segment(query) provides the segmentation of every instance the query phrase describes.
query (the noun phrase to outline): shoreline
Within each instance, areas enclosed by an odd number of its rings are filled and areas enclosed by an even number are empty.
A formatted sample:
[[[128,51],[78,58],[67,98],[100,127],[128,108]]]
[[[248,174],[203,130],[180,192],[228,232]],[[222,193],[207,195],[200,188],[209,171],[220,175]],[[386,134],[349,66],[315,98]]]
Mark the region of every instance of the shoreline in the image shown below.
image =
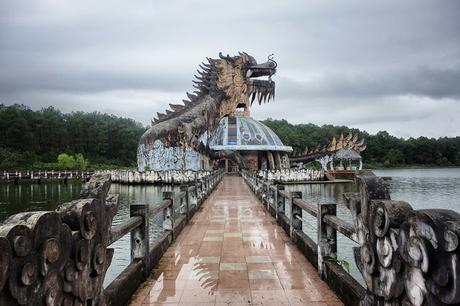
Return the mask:
[[[459,168],[460,170],[460,166],[442,166],[434,165],[430,166],[424,165],[405,165],[407,166],[401,165],[403,166],[381,167],[363,167],[363,170],[394,170],[413,169],[444,169]]]

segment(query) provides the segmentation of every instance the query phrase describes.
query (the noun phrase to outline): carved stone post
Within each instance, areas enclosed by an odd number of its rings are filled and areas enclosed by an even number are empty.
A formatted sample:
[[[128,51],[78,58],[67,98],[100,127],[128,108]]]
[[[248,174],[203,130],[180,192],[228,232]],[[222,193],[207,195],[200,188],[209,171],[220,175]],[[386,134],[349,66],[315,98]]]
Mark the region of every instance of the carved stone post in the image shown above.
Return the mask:
[[[293,192],[291,192],[291,200],[290,207],[291,205],[289,220],[290,218],[290,235],[291,239],[293,238],[293,234],[294,230],[301,230],[302,228],[302,221],[296,218],[298,216],[302,217],[302,209],[295,204],[294,205],[294,200],[297,199],[301,199],[302,197],[302,192],[296,191]]]
[[[187,224],[190,218],[190,205],[189,190],[187,185],[180,187],[180,190],[185,192],[185,198],[184,196],[185,204],[185,210],[186,218]]]
[[[266,192],[266,210],[269,212],[270,205],[271,193],[270,183],[268,181],[266,184],[267,191]]]
[[[201,201],[199,200],[201,199],[200,194],[200,189],[199,191],[200,186],[198,181],[195,181],[195,185],[194,183],[195,189],[196,200],[196,204],[197,210],[200,205]]]
[[[278,217],[279,213],[285,213],[285,199],[283,196],[279,196],[279,194],[277,191],[276,214],[276,218],[278,221]],[[278,187],[278,191],[281,190],[285,191],[284,190],[284,186],[280,185]]]
[[[201,203],[205,200],[206,196],[206,194],[204,186],[203,178],[202,177],[199,181],[200,189],[200,195],[201,201],[200,201]]]
[[[196,185],[194,185],[194,187],[192,191],[191,192],[189,191],[190,198],[189,205],[190,207],[188,208],[192,208],[196,210],[198,205],[198,201]]]
[[[275,214],[275,219],[278,220],[278,192],[280,189],[280,187],[285,187],[280,185],[275,185],[276,188],[273,195],[273,199]]]
[[[202,185],[203,198],[206,199],[207,197],[208,192],[207,183],[207,176],[204,176],[201,181]]]
[[[337,235],[336,230],[324,222],[324,215],[336,215],[336,204],[318,204],[318,240],[317,238],[318,246],[318,271],[321,277],[324,277],[324,263],[327,258],[332,258],[336,259],[337,255]]]
[[[169,200],[171,201],[171,205],[163,209],[163,229],[166,230],[171,230],[173,235],[173,239],[175,238],[174,235],[174,208],[175,204],[174,197],[174,192],[173,192],[167,191],[169,192],[163,192],[163,199],[165,200]]]
[[[142,260],[144,265],[145,279],[148,275],[150,270],[149,241],[149,204],[131,204],[130,207],[130,217],[140,216],[143,220],[142,224],[138,227],[131,231],[131,260]]]

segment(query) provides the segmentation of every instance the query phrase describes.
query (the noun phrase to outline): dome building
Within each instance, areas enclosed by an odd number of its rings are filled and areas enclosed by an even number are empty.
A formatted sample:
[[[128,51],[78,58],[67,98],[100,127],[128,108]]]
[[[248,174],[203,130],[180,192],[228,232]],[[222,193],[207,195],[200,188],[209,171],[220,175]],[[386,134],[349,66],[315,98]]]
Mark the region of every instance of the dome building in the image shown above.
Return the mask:
[[[218,126],[211,136],[208,143],[210,149],[214,151],[237,151],[244,159],[245,165],[248,170],[285,169],[290,167],[288,153],[292,152],[292,148],[283,144],[279,138],[270,128],[248,116],[248,114],[243,115],[229,116],[221,119]],[[225,168],[227,172],[235,172],[238,168],[234,161],[228,159],[220,160],[220,166]]]

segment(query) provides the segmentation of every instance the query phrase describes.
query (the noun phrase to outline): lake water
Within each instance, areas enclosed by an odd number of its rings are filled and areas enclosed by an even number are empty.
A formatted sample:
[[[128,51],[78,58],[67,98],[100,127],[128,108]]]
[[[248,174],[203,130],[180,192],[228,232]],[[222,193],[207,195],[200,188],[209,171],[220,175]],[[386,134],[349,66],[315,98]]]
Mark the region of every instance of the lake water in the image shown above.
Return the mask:
[[[409,169],[375,170],[376,175],[392,177],[388,182],[391,192],[392,199],[408,201],[415,209],[428,208],[447,208],[460,212],[460,168],[450,168],[446,169]],[[76,181],[65,184],[54,182],[50,183],[34,184],[24,183],[19,185],[9,184],[0,184],[0,223],[10,215],[23,211],[44,210],[53,210],[61,203],[77,198],[82,185]],[[161,200],[163,191],[171,191],[171,186],[149,186],[112,184],[110,193],[116,193],[120,195],[119,213],[114,217],[113,225],[119,224],[129,217],[129,204],[134,203],[149,203],[153,205]],[[353,184],[314,184],[310,185],[288,185],[286,190],[295,191],[302,191],[303,198],[313,203],[338,203],[338,215],[351,221],[351,217],[343,201],[342,193],[357,190]],[[115,249],[115,254],[107,275],[105,283],[109,283],[129,264],[130,258],[129,234],[110,246]],[[362,281],[354,263],[351,248],[356,245],[346,238],[339,235],[338,259],[347,259],[350,264],[350,273],[358,279]],[[316,220],[303,212],[304,224],[304,231],[316,241]],[[151,223],[151,239],[155,238],[161,228],[159,219],[153,219]]]

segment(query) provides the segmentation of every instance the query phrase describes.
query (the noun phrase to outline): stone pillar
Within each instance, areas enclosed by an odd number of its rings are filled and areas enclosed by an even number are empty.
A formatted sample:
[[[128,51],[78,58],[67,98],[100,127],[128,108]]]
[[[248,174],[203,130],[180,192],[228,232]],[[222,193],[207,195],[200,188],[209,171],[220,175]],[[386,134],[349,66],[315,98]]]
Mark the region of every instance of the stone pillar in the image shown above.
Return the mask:
[[[281,170],[282,169],[280,153],[276,151],[273,152],[275,163],[275,167],[277,170]]]
[[[275,170],[275,163],[274,158],[272,152],[268,151],[267,154],[268,163],[270,171],[271,170]]]
[[[266,156],[262,154],[260,154],[259,157],[260,157],[259,160],[260,167],[259,170],[268,170],[268,164]]]

